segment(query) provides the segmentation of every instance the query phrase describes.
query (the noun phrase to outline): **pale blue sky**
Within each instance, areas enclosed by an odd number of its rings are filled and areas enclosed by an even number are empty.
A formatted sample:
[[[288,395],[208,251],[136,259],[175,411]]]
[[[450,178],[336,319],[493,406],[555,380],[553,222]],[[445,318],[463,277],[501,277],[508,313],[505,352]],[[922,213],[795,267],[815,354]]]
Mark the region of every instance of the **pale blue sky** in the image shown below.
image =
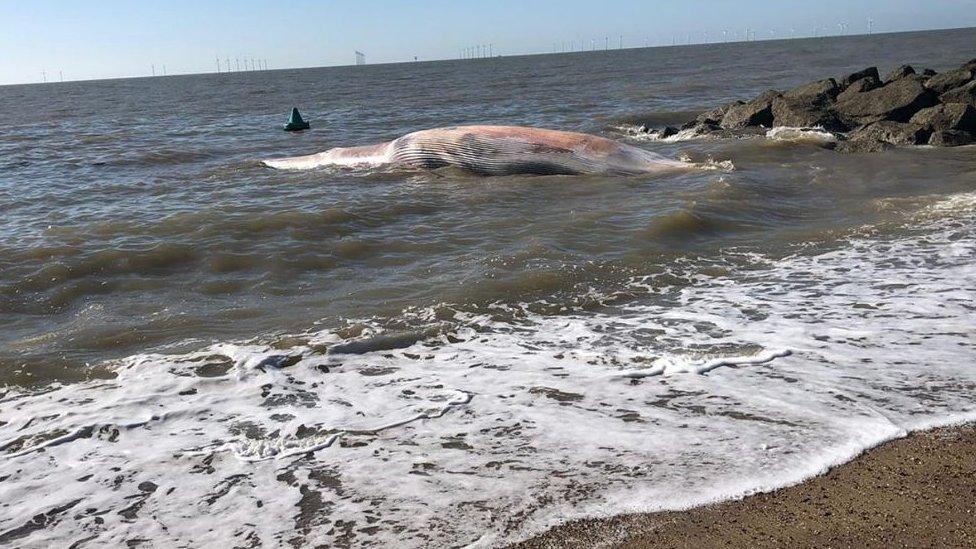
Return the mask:
[[[816,26],[837,35],[843,21],[849,34],[865,33],[869,16],[876,32],[976,26],[976,0],[492,0],[420,1],[398,0],[280,0],[169,0],[158,2],[139,0],[0,0],[0,84],[40,81],[42,70],[52,82],[62,70],[65,80],[149,75],[154,63],[159,74],[165,64],[168,74],[215,71],[216,57],[267,59],[271,68],[352,64],[356,48],[367,53],[369,63],[456,58],[461,47],[492,43],[496,54],[545,53],[574,41],[589,47],[594,38],[600,44],[607,35],[615,46],[621,34],[625,47],[688,41],[689,32],[700,43],[706,31],[710,40],[720,40],[724,30],[743,36],[746,28],[757,29],[756,38],[781,37],[812,35]]]

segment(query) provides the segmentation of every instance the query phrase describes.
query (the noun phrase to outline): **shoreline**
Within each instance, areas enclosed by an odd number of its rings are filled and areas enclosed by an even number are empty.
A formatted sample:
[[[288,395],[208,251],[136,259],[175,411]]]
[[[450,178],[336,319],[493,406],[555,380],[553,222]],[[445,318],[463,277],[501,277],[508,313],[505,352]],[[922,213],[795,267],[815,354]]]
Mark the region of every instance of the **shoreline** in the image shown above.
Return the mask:
[[[915,432],[878,446],[823,474],[786,488],[686,510],[620,515],[603,519],[587,519],[568,522],[510,547],[522,549],[577,547],[626,547],[630,548],[746,546],[753,547],[812,546],[888,546],[976,546],[976,422]]]

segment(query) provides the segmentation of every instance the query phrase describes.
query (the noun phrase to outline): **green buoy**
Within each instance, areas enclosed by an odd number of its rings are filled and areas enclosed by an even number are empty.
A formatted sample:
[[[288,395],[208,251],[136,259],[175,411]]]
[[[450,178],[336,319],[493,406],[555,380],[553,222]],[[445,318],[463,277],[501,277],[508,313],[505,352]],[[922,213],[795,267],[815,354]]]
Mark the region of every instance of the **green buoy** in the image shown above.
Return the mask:
[[[293,108],[287,124],[283,127],[285,131],[298,131],[310,129],[310,125],[309,122],[303,119],[297,108]]]

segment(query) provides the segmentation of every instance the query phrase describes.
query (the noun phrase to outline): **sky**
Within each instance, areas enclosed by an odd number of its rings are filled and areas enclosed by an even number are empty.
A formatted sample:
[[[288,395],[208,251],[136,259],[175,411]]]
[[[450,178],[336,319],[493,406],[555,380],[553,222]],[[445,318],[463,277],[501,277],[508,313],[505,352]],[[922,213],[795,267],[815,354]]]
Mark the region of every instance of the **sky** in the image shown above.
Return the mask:
[[[478,0],[319,0],[165,0],[0,0],[0,84],[64,80],[144,76],[163,73],[172,74],[216,71],[218,56],[223,69],[227,59],[261,59],[272,69],[353,64],[356,49],[365,52],[368,63],[457,58],[465,47],[491,44],[494,54],[546,53],[570,47],[612,44],[627,47],[695,42],[743,39],[748,28],[757,39],[800,37],[818,34],[865,34],[872,18],[874,32],[883,32],[976,26],[976,0]]]

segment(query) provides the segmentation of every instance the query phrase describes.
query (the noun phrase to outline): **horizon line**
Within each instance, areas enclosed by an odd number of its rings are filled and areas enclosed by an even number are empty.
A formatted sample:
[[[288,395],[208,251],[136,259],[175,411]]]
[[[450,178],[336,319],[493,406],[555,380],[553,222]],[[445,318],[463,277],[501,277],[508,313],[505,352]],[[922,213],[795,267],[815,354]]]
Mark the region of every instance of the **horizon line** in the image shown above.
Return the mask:
[[[883,36],[919,33],[955,31],[976,29],[976,26],[965,26],[928,29],[863,33],[857,34],[833,34],[821,36],[811,36],[736,40],[732,41],[718,41],[641,46],[553,52],[538,52],[507,54],[496,54],[492,57],[480,57],[459,59],[454,57],[422,60],[414,60],[394,61],[361,65],[355,63],[328,65],[318,65],[282,68],[251,70],[225,71],[221,72],[211,71],[186,72],[161,75],[119,76],[100,78],[90,78],[45,82],[27,82],[0,84],[0,88],[20,86],[54,86],[66,84],[101,82],[121,80],[154,79],[210,75],[223,75],[336,68],[380,66],[458,62],[473,62],[501,58],[511,58],[545,56],[552,56],[632,50],[681,48],[756,43],[787,42],[806,40],[820,40],[844,38],[860,38],[870,36]]]

